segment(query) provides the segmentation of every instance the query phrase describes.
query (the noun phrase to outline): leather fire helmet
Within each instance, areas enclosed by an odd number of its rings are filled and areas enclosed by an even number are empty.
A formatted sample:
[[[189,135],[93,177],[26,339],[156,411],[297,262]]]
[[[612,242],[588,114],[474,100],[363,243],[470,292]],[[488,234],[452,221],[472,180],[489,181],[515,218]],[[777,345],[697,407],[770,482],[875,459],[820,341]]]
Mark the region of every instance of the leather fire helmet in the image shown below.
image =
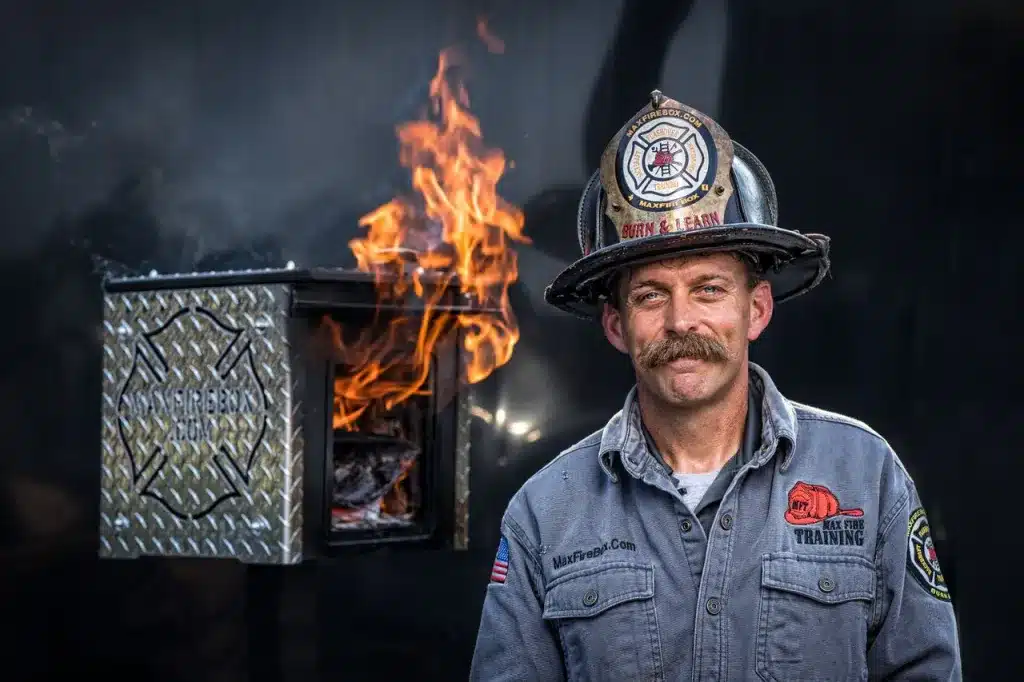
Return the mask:
[[[778,227],[778,209],[774,185],[766,169],[751,152],[731,140],[726,131],[707,115],[653,91],[650,102],[624,125],[604,151],[600,169],[592,175],[583,193],[577,213],[578,240],[583,256],[560,273],[544,292],[547,303],[585,318],[596,317],[608,295],[611,276],[624,267],[690,254],[729,251],[742,252],[771,284],[775,301],[782,302],[811,290],[829,271],[829,238],[819,234],[806,234]]]

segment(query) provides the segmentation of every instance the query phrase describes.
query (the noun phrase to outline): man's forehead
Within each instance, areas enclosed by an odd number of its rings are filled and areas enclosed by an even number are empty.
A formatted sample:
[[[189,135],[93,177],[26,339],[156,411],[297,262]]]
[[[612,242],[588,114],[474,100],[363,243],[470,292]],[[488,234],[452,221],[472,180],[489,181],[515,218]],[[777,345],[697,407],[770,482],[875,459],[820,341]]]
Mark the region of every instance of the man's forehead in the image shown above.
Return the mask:
[[[744,266],[733,252],[721,252],[709,254],[694,254],[656,261],[651,263],[633,266],[625,271],[625,281],[632,283],[639,283],[648,279],[657,279],[664,277],[721,275],[719,276],[737,276]]]

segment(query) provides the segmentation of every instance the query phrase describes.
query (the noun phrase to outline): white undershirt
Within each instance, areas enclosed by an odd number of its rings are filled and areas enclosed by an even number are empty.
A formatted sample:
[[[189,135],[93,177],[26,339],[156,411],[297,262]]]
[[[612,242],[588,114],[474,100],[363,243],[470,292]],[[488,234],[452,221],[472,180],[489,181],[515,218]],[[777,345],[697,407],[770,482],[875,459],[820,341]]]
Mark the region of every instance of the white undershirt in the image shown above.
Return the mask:
[[[694,511],[700,503],[706,492],[716,478],[720,470],[716,470],[705,473],[692,473],[688,474],[674,473],[673,476],[682,495],[685,503],[690,510]]]

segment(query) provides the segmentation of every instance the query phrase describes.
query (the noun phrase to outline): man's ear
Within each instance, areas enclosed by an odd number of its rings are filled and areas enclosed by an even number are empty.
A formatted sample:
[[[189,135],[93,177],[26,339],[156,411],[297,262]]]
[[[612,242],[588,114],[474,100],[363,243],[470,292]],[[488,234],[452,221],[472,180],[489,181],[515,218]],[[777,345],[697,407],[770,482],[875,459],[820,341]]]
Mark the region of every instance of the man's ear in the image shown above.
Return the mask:
[[[602,325],[605,335],[608,340],[616,349],[625,354],[628,354],[628,345],[625,333],[625,326],[621,311],[615,306],[605,301],[603,305],[601,319]]]
[[[774,308],[774,301],[770,283],[762,279],[751,292],[750,301],[750,322],[747,335],[749,341],[754,341],[760,336],[768,325],[772,317]]]

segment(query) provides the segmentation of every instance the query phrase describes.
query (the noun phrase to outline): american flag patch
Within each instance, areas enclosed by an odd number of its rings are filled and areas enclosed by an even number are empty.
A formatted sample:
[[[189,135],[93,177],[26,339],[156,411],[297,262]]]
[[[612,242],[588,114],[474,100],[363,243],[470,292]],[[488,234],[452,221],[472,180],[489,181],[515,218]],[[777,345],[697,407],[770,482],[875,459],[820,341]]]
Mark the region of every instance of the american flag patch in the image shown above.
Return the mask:
[[[509,550],[506,538],[502,534],[495,559],[492,568],[490,579],[490,583],[505,583],[508,571]]]

